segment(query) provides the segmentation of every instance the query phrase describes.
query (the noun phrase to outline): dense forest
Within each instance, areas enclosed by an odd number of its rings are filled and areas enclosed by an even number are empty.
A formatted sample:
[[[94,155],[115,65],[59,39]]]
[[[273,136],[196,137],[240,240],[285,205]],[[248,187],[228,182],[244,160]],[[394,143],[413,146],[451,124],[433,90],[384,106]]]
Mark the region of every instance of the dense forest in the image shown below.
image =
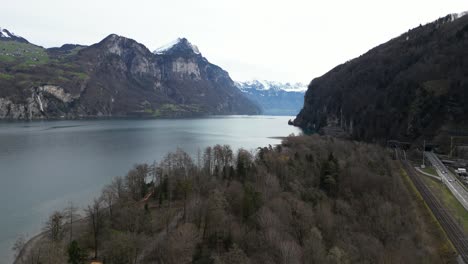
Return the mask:
[[[167,155],[161,162],[153,164],[138,164],[123,177],[117,177],[103,189],[101,196],[85,209],[80,220],[75,220],[79,211],[71,205],[64,211],[54,212],[44,227],[45,235],[41,242],[21,254],[25,263],[82,263],[93,258],[109,263],[226,263],[454,263],[454,250],[412,189],[397,162],[392,160],[386,150],[378,146],[317,136],[286,137],[281,145],[260,148],[253,152],[241,149],[235,152],[228,146],[208,147],[193,158],[180,149]]]
[[[356,58],[336,67],[324,75],[313,80],[310,84],[305,98],[304,107],[294,122],[298,126],[306,129],[318,131],[330,126],[339,127],[348,133],[352,138],[372,142],[383,142],[389,139],[397,139],[411,141],[423,138],[442,141],[447,134],[459,134],[468,127],[467,113],[468,109],[468,81],[467,77],[468,65],[468,16],[449,15],[432,22],[412,29]]]

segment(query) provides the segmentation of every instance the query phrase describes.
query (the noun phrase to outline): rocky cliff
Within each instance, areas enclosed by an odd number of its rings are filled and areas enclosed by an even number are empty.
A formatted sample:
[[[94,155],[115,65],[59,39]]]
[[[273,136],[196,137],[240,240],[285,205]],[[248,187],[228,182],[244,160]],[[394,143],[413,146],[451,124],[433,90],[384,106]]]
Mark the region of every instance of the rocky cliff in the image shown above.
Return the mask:
[[[455,131],[466,130],[468,126],[468,45],[468,16],[460,15],[449,15],[433,22],[413,29],[373,49],[361,56],[336,67],[324,75],[311,81],[306,93],[304,106],[293,123],[309,131],[340,131],[354,138],[369,141],[383,141],[391,139],[415,140],[420,138],[439,139]]]
[[[217,66],[212,64],[186,39],[179,39],[163,51],[151,52],[143,45],[131,39],[112,34],[100,42],[89,47],[68,44],[58,48],[47,49],[34,45],[7,31],[1,31],[8,33],[10,37],[0,37],[0,119],[30,119],[131,116],[162,117],[178,117],[225,114],[257,114],[261,111],[258,106],[246,98],[230,78],[227,72]],[[18,40],[13,39],[14,35]]]

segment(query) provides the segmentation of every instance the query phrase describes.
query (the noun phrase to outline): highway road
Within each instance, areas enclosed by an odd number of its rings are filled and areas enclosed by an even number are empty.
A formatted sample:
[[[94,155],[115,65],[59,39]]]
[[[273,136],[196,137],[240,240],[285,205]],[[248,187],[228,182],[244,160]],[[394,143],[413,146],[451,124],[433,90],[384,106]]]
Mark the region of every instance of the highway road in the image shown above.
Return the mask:
[[[442,182],[446,185],[456,198],[463,206],[468,211],[468,192],[456,178],[456,177],[440,160],[437,155],[432,152],[423,152],[428,161],[433,165],[436,170],[438,174],[442,179]]]

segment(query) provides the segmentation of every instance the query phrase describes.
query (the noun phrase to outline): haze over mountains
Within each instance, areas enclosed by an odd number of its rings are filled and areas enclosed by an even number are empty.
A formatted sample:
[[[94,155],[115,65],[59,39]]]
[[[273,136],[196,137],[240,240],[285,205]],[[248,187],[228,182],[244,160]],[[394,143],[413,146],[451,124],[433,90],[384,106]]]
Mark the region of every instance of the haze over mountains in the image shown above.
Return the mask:
[[[307,86],[301,83],[283,83],[279,82],[252,80],[254,81],[240,82],[236,82],[236,86],[251,100],[258,104],[261,108],[264,115],[297,115],[303,106],[305,90],[307,90]]]
[[[130,116],[167,117],[181,117],[211,114],[260,114],[260,108],[244,96],[231,79],[226,71],[211,63],[185,38],[179,39],[163,50],[159,50],[153,53],[143,45],[131,39],[112,34],[98,43],[88,47],[84,46],[67,44],[59,48],[46,49],[35,45],[3,28],[0,38],[0,102],[0,118],[25,119]]]
[[[373,49],[361,56],[336,67],[324,75],[313,80],[309,86],[305,98],[304,106],[294,123],[298,126],[314,132],[329,128],[338,129],[354,138],[369,141],[383,141],[390,139],[414,140],[420,138],[433,138],[442,140],[448,134],[468,128],[468,58],[468,16],[463,13],[448,15],[433,22],[413,29]]]

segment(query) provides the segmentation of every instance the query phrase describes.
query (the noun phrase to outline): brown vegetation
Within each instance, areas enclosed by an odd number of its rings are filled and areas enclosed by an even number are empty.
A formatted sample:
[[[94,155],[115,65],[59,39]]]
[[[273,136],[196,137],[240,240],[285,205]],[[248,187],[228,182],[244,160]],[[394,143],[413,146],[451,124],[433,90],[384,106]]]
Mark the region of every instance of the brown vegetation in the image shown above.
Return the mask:
[[[199,154],[195,161],[181,149],[169,154],[157,165],[137,165],[123,178],[117,178],[104,189],[101,199],[96,200],[86,211],[88,216],[88,227],[80,231],[74,231],[75,247],[83,249],[88,257],[97,257],[106,263],[287,263],[452,263],[453,252],[447,252],[446,243],[434,234],[434,226],[403,181],[397,165],[390,159],[384,149],[371,145],[316,136],[288,137],[280,146],[260,148],[254,153],[241,149],[235,153],[230,147],[218,145]],[[54,252],[66,254],[64,243],[54,243],[61,249]]]

